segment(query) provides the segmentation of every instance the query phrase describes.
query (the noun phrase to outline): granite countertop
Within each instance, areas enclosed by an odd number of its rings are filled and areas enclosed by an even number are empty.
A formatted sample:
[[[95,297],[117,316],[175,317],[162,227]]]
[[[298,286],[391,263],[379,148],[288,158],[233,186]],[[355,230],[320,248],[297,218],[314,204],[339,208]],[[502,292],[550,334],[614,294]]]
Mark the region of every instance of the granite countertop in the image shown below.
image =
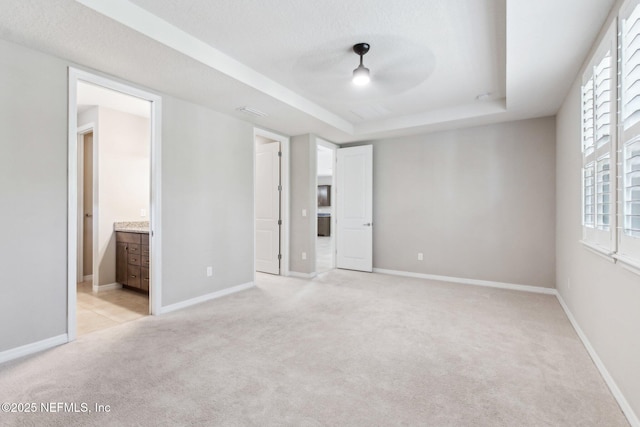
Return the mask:
[[[144,233],[149,234],[149,221],[131,221],[127,222],[114,222],[114,230],[117,231],[139,233]]]
[[[330,217],[331,215],[331,213],[326,213],[318,212],[317,216],[320,217]]]

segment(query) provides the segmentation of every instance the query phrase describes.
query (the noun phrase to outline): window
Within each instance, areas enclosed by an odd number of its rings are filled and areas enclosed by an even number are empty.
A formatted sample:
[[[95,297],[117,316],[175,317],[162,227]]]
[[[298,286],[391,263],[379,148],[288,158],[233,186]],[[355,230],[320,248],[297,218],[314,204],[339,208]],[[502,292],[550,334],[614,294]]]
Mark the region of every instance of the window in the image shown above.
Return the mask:
[[[583,220],[583,242],[594,249],[609,255],[615,251],[615,228],[613,223],[614,199],[611,184],[612,171],[615,164],[612,160],[615,156],[615,121],[616,116],[615,89],[616,38],[615,27],[612,26],[583,75],[582,93],[582,149],[583,167],[582,171],[583,189]]]
[[[619,227],[616,258],[634,266],[640,268],[640,5],[638,0],[633,0],[626,3],[620,10],[620,41],[619,45],[620,63],[619,78],[620,104],[620,133],[618,154],[620,174],[618,181],[618,221]]]
[[[599,230],[608,231],[610,230],[611,205],[610,188],[610,155],[608,154],[597,161],[596,182],[596,203],[597,219],[596,226]]]
[[[584,201],[583,225],[586,227],[594,228],[594,164],[590,163],[583,168],[584,197],[583,195]]]
[[[620,9],[618,22],[614,22],[607,31],[582,75],[581,100],[582,198],[582,209],[583,243],[590,248],[620,261],[627,267],[640,273],[640,0],[627,0]]]
[[[640,139],[636,139],[626,144],[624,152],[624,165],[623,163],[624,177],[623,202],[624,203],[623,212],[624,217],[623,222],[623,230],[625,235],[640,239]]]

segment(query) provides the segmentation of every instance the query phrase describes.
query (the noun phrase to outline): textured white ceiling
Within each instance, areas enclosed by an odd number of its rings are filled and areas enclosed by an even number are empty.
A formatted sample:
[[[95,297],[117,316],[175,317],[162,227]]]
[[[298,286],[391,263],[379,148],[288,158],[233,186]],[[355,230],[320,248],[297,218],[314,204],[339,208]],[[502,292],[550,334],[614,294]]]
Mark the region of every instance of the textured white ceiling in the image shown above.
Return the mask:
[[[362,121],[360,116],[352,114],[352,110],[373,104],[387,109],[389,118],[473,102],[479,93],[492,92],[496,100],[505,96],[504,68],[505,62],[504,16],[506,12],[504,0],[453,0],[434,2],[419,0],[325,0],[318,2],[287,0],[260,2],[246,0],[190,1],[188,8],[172,0],[131,0],[136,4],[266,76],[350,121]],[[371,70],[372,83],[364,88],[351,85],[351,72],[358,64],[358,56],[353,53],[352,45],[359,42],[367,42],[372,46],[363,63]]]
[[[0,19],[0,38],[20,43],[140,85],[198,103],[286,134],[315,133],[329,140],[344,142],[555,114],[614,0],[455,0],[439,1],[399,0],[391,2],[379,0],[321,1],[192,0],[186,3],[167,0],[4,0]],[[348,82],[359,58],[349,50],[354,43],[365,41],[373,45],[364,62],[372,70],[373,84],[358,91]],[[267,118],[253,118],[234,111],[245,104],[269,113]],[[493,93],[489,101],[479,102],[474,98],[485,91]]]

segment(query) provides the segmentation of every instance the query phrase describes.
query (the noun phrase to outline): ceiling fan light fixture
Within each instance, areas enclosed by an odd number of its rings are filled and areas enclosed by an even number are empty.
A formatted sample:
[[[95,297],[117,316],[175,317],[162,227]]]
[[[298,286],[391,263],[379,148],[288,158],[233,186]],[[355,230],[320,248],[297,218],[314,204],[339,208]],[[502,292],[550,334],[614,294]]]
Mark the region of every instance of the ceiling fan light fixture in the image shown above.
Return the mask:
[[[352,81],[355,85],[362,86],[368,84],[370,81],[370,74],[369,69],[360,64],[353,72],[353,76]]]
[[[353,46],[353,50],[356,54],[360,56],[360,63],[358,67],[353,71],[353,76],[352,81],[355,85],[362,86],[368,84],[370,81],[370,70],[363,65],[363,57],[369,50],[371,46],[367,43],[358,43]]]

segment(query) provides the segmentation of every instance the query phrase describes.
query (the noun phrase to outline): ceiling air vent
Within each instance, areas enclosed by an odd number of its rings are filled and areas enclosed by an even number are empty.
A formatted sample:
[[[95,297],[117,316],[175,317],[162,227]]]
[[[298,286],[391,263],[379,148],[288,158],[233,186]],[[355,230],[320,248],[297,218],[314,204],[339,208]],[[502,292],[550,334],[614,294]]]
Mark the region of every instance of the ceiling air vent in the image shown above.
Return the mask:
[[[268,114],[254,108],[246,106],[242,106],[244,107],[238,107],[236,110],[241,112],[259,117],[266,117],[269,115]]]

